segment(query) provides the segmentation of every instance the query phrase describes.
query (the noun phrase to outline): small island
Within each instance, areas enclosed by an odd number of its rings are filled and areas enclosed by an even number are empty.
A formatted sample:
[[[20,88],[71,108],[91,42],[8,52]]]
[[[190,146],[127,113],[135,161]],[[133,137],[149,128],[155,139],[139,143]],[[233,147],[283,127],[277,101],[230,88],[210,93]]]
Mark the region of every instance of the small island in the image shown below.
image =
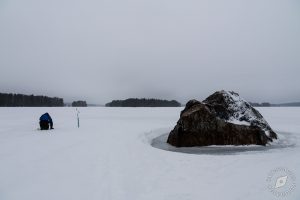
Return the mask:
[[[174,100],[169,101],[169,100],[151,99],[141,98],[143,99],[133,98],[128,98],[130,99],[122,100],[114,100],[111,102],[106,104],[105,106],[108,107],[180,107],[181,105],[178,101]]]
[[[86,101],[78,100],[80,101],[73,101],[72,103],[72,107],[87,107],[87,105]]]

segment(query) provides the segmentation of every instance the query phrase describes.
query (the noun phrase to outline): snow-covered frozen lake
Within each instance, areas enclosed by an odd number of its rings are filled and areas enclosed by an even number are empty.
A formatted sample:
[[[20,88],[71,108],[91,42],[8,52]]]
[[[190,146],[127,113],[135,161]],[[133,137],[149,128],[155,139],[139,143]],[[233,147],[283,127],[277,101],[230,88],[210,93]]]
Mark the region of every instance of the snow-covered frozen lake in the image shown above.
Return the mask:
[[[300,199],[300,108],[259,108],[259,110],[275,131],[279,133],[281,140],[272,146],[262,147],[253,146],[245,147],[212,147],[185,149],[179,150],[187,153],[176,152],[168,146],[158,148],[168,132],[173,128],[179,118],[179,113],[183,108],[80,108],[80,128],[77,128],[76,113],[75,108],[0,108],[0,200],[118,200],[197,200],[202,199],[225,200],[291,199],[296,200]],[[283,197],[277,197],[268,188],[268,178],[273,169],[286,169],[295,176],[296,187]],[[38,119],[44,112],[49,112],[54,121],[54,130],[48,131],[38,131]],[[291,181],[289,176],[286,186],[280,188],[283,193]]]

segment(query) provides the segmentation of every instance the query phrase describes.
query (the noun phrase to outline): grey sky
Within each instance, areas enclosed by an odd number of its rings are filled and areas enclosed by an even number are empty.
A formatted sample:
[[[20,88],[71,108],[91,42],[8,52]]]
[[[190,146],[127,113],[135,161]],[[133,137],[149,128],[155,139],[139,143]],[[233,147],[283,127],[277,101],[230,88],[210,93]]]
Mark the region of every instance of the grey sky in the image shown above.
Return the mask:
[[[105,103],[113,99],[122,99],[130,97],[152,97],[178,100],[183,103],[190,98],[197,98],[201,100],[216,90],[224,89],[237,91],[246,99],[252,101],[268,101],[275,102],[300,101],[300,1],[295,0],[166,0],[22,0],[0,0],[0,92],[11,92],[29,94],[39,94],[62,97],[67,101],[83,99],[91,103]]]

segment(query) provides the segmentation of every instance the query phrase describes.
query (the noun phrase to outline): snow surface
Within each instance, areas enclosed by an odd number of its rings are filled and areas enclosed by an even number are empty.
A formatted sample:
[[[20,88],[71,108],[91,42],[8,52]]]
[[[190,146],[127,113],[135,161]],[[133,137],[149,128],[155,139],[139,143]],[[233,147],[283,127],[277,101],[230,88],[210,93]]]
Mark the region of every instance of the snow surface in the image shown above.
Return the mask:
[[[215,150],[201,153],[192,154],[193,148],[187,153],[167,151],[155,148],[151,145],[156,137],[162,136],[170,131],[175,125],[183,108],[80,108],[80,119],[81,127],[77,129],[76,112],[75,108],[0,108],[0,200],[105,200],[109,199],[116,200],[122,199],[139,200],[192,200],[207,199],[226,200],[291,199],[296,200],[300,199],[300,187],[299,183],[293,191],[285,197],[277,198],[267,188],[267,177],[271,170],[281,167],[287,168],[295,174],[296,178],[300,181],[300,150],[299,146],[300,138],[300,108],[262,108],[258,109],[276,132],[279,132],[280,146],[286,142],[285,148],[273,148],[248,150],[234,150],[234,153],[227,153],[223,146],[218,154]],[[54,120],[54,130],[48,131],[37,131],[39,116],[48,111]]]

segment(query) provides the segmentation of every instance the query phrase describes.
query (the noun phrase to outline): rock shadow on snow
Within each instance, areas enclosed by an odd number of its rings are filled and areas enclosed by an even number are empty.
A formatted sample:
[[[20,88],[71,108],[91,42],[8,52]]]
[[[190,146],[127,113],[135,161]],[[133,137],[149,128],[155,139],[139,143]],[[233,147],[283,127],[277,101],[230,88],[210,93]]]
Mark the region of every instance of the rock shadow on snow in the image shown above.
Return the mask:
[[[215,145],[207,146],[183,147],[176,147],[171,145],[167,143],[168,133],[164,132],[166,133],[161,133],[161,135],[152,139],[151,144],[152,147],[163,150],[172,152],[192,154],[207,155],[231,155],[250,154],[254,154],[258,153],[269,152],[273,150],[277,150],[290,148],[294,148],[296,145],[296,138],[294,134],[290,133],[282,132],[278,132],[279,139],[265,146],[257,145],[247,145],[239,146],[229,145],[219,146]]]

